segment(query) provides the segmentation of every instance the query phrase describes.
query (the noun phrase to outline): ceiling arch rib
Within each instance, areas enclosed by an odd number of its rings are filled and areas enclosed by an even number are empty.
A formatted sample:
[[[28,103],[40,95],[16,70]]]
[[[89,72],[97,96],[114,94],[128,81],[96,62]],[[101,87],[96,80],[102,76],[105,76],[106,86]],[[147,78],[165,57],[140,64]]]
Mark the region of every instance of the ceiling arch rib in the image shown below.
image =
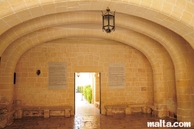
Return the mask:
[[[82,23],[97,23],[98,20],[97,20],[100,15],[95,13],[77,12],[73,12],[69,13],[63,13],[41,17],[25,22],[12,28],[0,36],[2,39],[0,42],[0,55],[1,55],[8,45],[19,37],[37,30],[42,29],[47,27],[64,25],[65,24],[70,24],[74,23],[76,24],[81,22]],[[76,18],[69,17],[72,15],[76,17]],[[94,18],[91,18],[92,17]]]
[[[70,29],[66,28],[50,27],[52,28],[47,28],[40,30],[34,32],[24,36],[14,41],[7,49],[4,53],[3,56],[5,55],[9,55],[10,58],[7,58],[6,61],[9,61],[11,57],[16,58],[13,56],[15,51],[16,52],[20,54],[20,55],[32,47],[33,47],[39,44],[39,43],[43,43],[60,38],[71,37],[75,36],[78,37],[89,37],[91,36],[95,38],[105,38],[110,39],[113,37],[115,37],[111,40],[114,40],[130,45],[125,41],[132,38],[135,42],[135,46],[133,45],[132,47],[142,47],[143,42],[144,40],[144,46],[147,46],[146,42],[155,42],[153,43],[158,44],[156,41],[143,35],[133,31],[127,30],[126,29],[125,34],[114,33],[109,35],[108,35],[105,33],[98,33],[102,31],[101,30],[97,30],[79,29]],[[148,49],[146,50],[153,54],[150,54],[154,60],[158,58],[154,55],[151,50]],[[164,48],[163,47],[159,45],[163,50]],[[129,35],[128,39],[125,38]],[[139,38],[138,40],[135,38]],[[141,44],[138,43],[142,42]],[[154,46],[153,44],[152,48]],[[22,49],[22,51],[19,50]],[[16,49],[19,48],[18,50]]]
[[[178,0],[180,1],[162,1],[164,0],[159,1],[145,2],[144,1],[140,2],[135,0],[129,1],[131,2],[125,1],[97,1],[88,1],[84,0],[80,1],[70,1],[72,0],[66,1],[51,0],[37,1],[22,1],[16,2],[9,0],[6,1],[2,1],[0,5],[2,6],[2,12],[0,16],[1,18],[0,22],[1,30],[1,34],[10,28],[20,23],[34,18],[43,16],[49,14],[53,14],[63,12],[75,11],[90,10],[96,11],[97,10],[101,11],[105,9],[108,4],[112,8],[118,12],[132,15],[144,18],[162,25],[166,27],[171,29],[184,37],[188,41],[189,41],[194,48],[194,11],[192,7],[194,8],[194,4],[189,1]]]

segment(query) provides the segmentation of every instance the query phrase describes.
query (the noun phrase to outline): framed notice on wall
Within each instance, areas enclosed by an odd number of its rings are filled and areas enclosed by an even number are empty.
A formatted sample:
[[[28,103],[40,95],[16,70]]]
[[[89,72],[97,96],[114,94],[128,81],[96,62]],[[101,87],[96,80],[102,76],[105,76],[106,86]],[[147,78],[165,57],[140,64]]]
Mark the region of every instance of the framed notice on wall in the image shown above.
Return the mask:
[[[68,88],[67,87],[67,63],[63,62],[51,62],[49,63],[48,76],[48,80],[49,82],[48,89],[55,90],[59,90]]]
[[[126,83],[125,76],[125,67],[124,63],[110,63],[109,66],[109,88],[125,88]]]

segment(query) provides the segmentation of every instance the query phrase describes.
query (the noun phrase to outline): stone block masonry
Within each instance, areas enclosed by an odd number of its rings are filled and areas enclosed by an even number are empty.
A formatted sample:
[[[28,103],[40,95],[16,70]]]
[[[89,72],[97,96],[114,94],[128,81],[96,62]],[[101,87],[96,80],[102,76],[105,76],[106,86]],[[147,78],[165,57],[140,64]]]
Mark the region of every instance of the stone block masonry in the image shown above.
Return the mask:
[[[137,50],[127,45],[122,44],[115,41],[101,39],[95,40],[82,38],[82,39],[68,38],[66,39],[62,39],[42,44],[35,47],[31,49],[24,53],[18,62],[15,71],[17,74],[17,82],[15,85],[15,100],[22,100],[23,106],[63,106],[67,105],[71,106],[74,111],[74,73],[82,71],[83,72],[101,72],[101,107],[104,107],[104,105],[121,104],[129,104],[142,103],[153,104],[153,91],[152,70],[149,62],[145,56]],[[65,89],[57,89],[53,90],[48,88],[49,83],[49,70],[49,62],[66,62],[66,84],[67,84]],[[122,73],[125,74],[125,86],[121,88],[109,88],[109,63],[122,63],[123,66],[125,66],[125,71]],[[39,76],[35,74],[38,68],[41,70],[41,74]],[[104,108],[100,108],[102,109],[102,115],[106,112]]]

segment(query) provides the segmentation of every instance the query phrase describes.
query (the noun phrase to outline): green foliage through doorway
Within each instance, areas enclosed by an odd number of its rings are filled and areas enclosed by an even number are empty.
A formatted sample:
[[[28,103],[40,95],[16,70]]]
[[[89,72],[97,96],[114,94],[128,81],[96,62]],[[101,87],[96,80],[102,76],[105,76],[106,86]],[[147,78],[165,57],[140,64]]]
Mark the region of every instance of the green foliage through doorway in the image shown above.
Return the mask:
[[[92,89],[90,85],[85,85],[87,86],[78,86],[78,91],[82,93],[86,100],[90,103],[92,102]]]

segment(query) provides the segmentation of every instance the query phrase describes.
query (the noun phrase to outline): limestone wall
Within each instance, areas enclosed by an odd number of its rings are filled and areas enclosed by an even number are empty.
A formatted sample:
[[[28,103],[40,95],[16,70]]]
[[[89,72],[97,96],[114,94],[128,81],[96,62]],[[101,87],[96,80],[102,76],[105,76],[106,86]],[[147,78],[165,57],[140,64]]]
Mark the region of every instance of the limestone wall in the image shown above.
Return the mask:
[[[97,39],[87,39],[82,38],[80,39],[63,39],[54,41],[47,43],[42,44],[28,50],[19,60],[16,67],[15,71],[17,76],[16,80],[16,84],[14,86],[14,98],[17,100],[21,100],[23,105],[32,106],[56,106],[69,105],[74,107],[74,73],[82,71],[89,72],[101,72],[101,95],[102,113],[105,113],[103,106],[109,104],[123,104],[142,103],[146,103],[153,104],[153,89],[152,70],[150,65],[146,57],[141,53],[135,49],[126,45],[113,41],[109,40]],[[48,62],[67,62],[67,89],[61,90],[48,90]],[[121,89],[109,88],[108,85],[108,67],[110,63],[121,63],[121,62],[125,64],[126,83],[126,87]],[[38,69],[41,70],[41,74],[39,76],[35,73]]]

